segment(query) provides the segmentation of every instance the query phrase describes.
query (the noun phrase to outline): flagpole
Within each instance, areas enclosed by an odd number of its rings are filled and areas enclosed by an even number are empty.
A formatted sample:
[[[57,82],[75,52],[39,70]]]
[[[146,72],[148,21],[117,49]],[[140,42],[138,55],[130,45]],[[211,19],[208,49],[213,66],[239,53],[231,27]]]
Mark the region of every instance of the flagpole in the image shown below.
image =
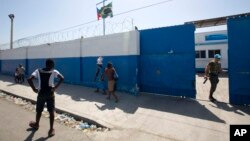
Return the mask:
[[[105,18],[103,18],[103,36],[105,36]],[[105,0],[103,0],[103,8],[105,5]]]

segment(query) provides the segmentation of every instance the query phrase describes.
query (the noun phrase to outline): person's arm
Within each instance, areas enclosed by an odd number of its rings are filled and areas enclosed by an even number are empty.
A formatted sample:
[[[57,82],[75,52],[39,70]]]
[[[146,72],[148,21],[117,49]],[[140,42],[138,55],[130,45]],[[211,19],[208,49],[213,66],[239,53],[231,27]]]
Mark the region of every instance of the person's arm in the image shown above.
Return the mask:
[[[52,91],[55,91],[61,84],[64,80],[64,78],[62,74],[61,76],[60,72],[57,76],[59,80],[56,85],[52,88]]]
[[[100,73],[100,69],[98,68],[97,68],[95,76],[94,81],[96,81],[96,79],[99,73]]]
[[[220,63],[219,64],[219,73],[223,73],[221,72],[223,71]]]
[[[205,76],[203,77],[207,78],[209,73],[210,65],[208,64],[205,69]]]
[[[33,91],[36,93],[39,91],[37,90],[39,89],[35,88],[33,81],[33,79],[36,77],[32,75],[27,79],[27,80]]]
[[[101,80],[104,81],[104,79],[107,74],[107,68],[105,68],[105,70],[101,77]]]

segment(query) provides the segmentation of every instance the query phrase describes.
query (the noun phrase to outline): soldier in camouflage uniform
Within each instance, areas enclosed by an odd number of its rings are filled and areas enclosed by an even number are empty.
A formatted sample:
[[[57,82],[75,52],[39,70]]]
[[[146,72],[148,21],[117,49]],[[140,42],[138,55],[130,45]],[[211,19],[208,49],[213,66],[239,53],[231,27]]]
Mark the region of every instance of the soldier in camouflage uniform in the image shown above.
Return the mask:
[[[213,101],[217,101],[216,100],[213,96],[214,91],[215,92],[217,85],[219,81],[218,76],[221,71],[222,71],[221,67],[221,63],[219,62],[221,57],[221,55],[219,54],[215,54],[214,57],[214,59],[210,61],[206,67],[205,72],[205,78],[206,80],[209,76],[209,78],[211,85],[209,97],[209,100],[213,102]]]

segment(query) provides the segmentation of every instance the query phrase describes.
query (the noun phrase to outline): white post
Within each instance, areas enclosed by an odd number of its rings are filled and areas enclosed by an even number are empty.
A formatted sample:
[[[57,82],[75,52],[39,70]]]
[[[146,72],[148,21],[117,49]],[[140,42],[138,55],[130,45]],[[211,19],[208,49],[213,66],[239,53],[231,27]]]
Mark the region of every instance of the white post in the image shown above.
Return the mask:
[[[10,49],[13,49],[13,24],[14,14],[10,14],[8,15],[11,20],[11,29],[10,42]]]

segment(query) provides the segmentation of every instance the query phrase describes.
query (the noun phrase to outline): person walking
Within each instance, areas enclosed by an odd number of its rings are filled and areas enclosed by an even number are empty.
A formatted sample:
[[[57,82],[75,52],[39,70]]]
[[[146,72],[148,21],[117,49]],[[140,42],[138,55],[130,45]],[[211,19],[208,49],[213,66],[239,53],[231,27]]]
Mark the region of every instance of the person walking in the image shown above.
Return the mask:
[[[100,57],[98,57],[97,62],[97,69],[95,75],[94,81],[96,82],[96,88],[95,92],[99,92],[99,89],[102,89],[103,90],[102,94],[105,95],[106,93],[104,81],[102,78],[102,77],[104,73],[104,69],[102,61],[103,61],[103,59],[100,55]]]
[[[106,75],[108,79],[108,95],[107,99],[110,100],[111,94],[114,96],[116,104],[118,102],[118,98],[116,94],[115,93],[115,82],[116,84],[115,79],[116,76],[114,75],[117,75],[116,71],[113,66],[111,62],[108,62],[107,67],[105,70],[105,72],[103,78],[103,80]]]
[[[217,85],[219,81],[218,75],[222,72],[221,65],[221,63],[219,62],[221,58],[221,55],[219,54],[215,54],[214,57],[214,59],[210,61],[206,67],[205,71],[205,75],[204,78],[207,79],[209,78],[211,85],[210,89],[209,100],[213,102],[217,100],[213,97],[213,94],[215,91],[217,87]]]
[[[54,61],[51,59],[47,59],[46,62],[46,67],[42,69],[36,69],[27,80],[32,89],[35,93],[38,93],[36,107],[36,121],[31,121],[29,124],[30,127],[37,130],[39,129],[39,124],[42,113],[45,104],[46,102],[47,107],[50,117],[50,128],[48,134],[49,138],[50,137],[55,135],[55,130],[53,126],[54,124],[54,120],[55,102],[55,98],[54,93],[55,91],[60,85],[63,81],[64,79],[63,75],[58,71],[54,69]],[[33,81],[36,77],[38,80],[38,88],[35,88]],[[54,83],[54,78],[59,78],[59,80],[55,85]]]

